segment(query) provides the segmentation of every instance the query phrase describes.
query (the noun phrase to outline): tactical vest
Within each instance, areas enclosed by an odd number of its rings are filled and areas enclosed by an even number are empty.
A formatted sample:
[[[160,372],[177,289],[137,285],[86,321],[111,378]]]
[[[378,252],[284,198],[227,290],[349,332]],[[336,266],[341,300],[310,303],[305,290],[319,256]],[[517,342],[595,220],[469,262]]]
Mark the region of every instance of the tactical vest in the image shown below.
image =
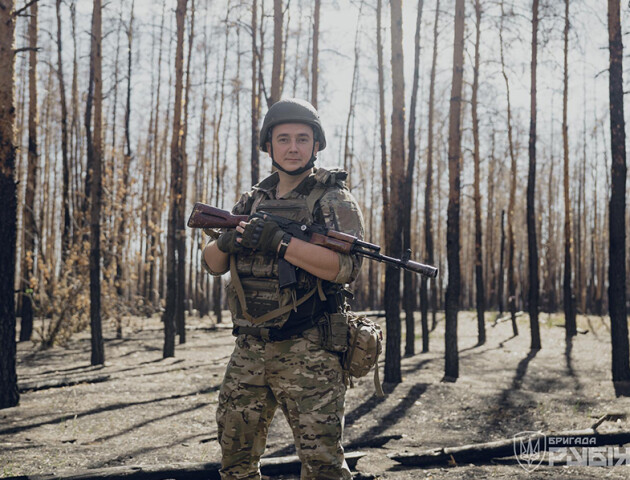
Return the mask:
[[[255,253],[249,254],[230,255],[231,279],[226,288],[228,303],[235,326],[252,326],[270,328],[280,328],[287,322],[292,311],[296,311],[299,306],[317,294],[323,302],[326,299],[320,279],[301,269],[297,269],[297,286],[280,289],[278,278],[278,261],[276,257]],[[265,198],[265,192],[255,188],[246,207],[246,213],[250,215],[258,211],[263,211],[309,225],[314,222],[313,214],[317,203],[331,188],[346,188],[343,182],[348,174],[341,171],[330,171],[320,168],[314,174],[316,182],[308,194],[299,198],[274,200]]]

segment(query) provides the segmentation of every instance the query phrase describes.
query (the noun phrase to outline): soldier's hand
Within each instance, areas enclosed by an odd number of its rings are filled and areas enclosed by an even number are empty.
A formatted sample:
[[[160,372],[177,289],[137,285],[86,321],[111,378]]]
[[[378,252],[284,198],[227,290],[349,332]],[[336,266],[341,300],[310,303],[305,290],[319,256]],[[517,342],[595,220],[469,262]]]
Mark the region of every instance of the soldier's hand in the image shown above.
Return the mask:
[[[240,239],[240,233],[233,229],[232,229],[220,235],[216,241],[216,245],[222,252],[230,254],[236,254],[240,253],[244,251],[244,246],[239,242],[237,242],[237,239]]]
[[[285,232],[280,228],[278,224],[272,221],[259,218],[255,218],[243,226],[242,239],[241,245],[248,248],[272,255],[276,254]]]

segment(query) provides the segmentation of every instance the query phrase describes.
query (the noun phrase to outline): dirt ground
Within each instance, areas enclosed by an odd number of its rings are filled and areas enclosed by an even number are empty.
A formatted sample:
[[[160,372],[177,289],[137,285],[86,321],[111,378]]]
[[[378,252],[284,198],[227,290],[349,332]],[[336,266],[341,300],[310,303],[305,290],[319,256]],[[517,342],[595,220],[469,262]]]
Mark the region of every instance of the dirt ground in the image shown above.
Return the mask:
[[[557,431],[588,428],[601,414],[630,412],[630,397],[617,397],[610,378],[610,334],[607,318],[579,318],[579,327],[588,331],[577,336],[569,350],[565,346],[562,316],[541,315],[542,351],[529,353],[529,324],[527,316],[519,317],[520,336],[513,337],[510,321],[492,326],[493,314],[488,314],[486,345],[477,347],[476,321],[470,311],[459,314],[460,377],[456,383],[443,383],[443,321],[431,335],[431,352],[402,359],[403,383],[386,386],[387,398],[376,398],[371,375],[359,380],[347,393],[344,443],[347,451],[361,450],[368,453],[357,465],[357,478],[398,479],[463,479],[494,478],[561,479],[630,478],[628,466],[592,467],[549,466],[546,462],[530,474],[513,459],[438,468],[401,468],[387,455],[396,452],[410,452],[511,438],[520,431]],[[0,477],[40,474],[67,474],[81,470],[126,465],[163,465],[220,461],[214,416],[220,382],[234,344],[228,325],[215,327],[211,319],[188,318],[187,343],[177,346],[175,358],[162,360],[163,334],[158,316],[150,319],[126,319],[123,339],[116,339],[113,327],[108,324],[105,332],[106,366],[98,368],[90,367],[90,344],[88,332],[76,336],[67,347],[40,351],[31,343],[18,345],[18,373],[21,386],[33,388],[54,379],[70,379],[74,386],[24,391],[18,407],[0,411]],[[272,423],[265,457],[294,454],[292,438],[284,417],[279,413]],[[628,419],[604,423],[599,431],[629,430]],[[368,448],[366,443],[380,440],[381,446]],[[98,383],[82,383],[89,377],[97,377]],[[416,349],[421,350],[421,338],[417,334]]]

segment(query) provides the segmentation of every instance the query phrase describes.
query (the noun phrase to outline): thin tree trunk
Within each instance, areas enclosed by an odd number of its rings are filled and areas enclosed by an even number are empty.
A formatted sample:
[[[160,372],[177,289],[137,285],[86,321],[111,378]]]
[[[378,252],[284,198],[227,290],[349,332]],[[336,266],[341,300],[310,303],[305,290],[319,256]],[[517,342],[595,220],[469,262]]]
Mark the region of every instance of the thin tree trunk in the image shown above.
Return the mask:
[[[243,155],[241,137],[241,94],[242,87],[241,78],[241,56],[239,53],[237,60],[237,66],[235,86],[236,120],[237,131],[236,162],[235,200],[238,201],[239,196],[242,191],[242,159]],[[239,24],[237,27],[237,48],[240,53],[241,50],[241,45],[240,36],[241,28]]]
[[[414,70],[409,113],[408,142],[409,151],[407,168],[403,193],[405,207],[403,211],[403,249],[411,251],[411,213],[413,202],[413,183],[416,155],[416,112],[419,76],[420,50],[420,41],[423,7],[423,0],[418,0],[414,45]],[[415,289],[415,282],[416,276],[405,269],[404,274],[404,284],[403,303],[405,311],[406,336],[405,343],[405,356],[411,356],[415,354],[415,327],[414,312],[416,308]]]
[[[165,338],[163,352],[163,358],[173,357],[175,348],[175,335],[177,303],[183,299],[178,297],[178,263],[185,261],[185,258],[178,258],[177,239],[179,224],[179,202],[184,200],[182,196],[183,178],[182,125],[183,58],[183,48],[187,0],[178,0],[176,11],[177,35],[177,42],[175,60],[175,95],[171,147],[171,164],[170,197],[167,240],[167,278],[166,307],[162,318],[164,325]]]
[[[486,251],[484,272],[485,284],[490,286],[490,290],[487,294],[486,299],[486,305],[496,305],[497,284],[495,258],[494,239],[496,228],[495,229],[494,214],[495,200],[494,196],[496,159],[495,152],[495,131],[493,126],[491,146],[491,151],[489,160],[487,194],[486,227]]]
[[[121,191],[120,200],[120,220],[118,225],[116,249],[116,268],[115,283],[119,300],[123,300],[125,283],[124,266],[126,263],[124,260],[124,247],[126,235],[128,215],[127,200],[128,202],[130,164],[132,156],[130,140],[131,90],[132,58],[132,47],[133,33],[134,11],[135,0],[132,0],[130,14],[129,24],[127,28],[128,51],[127,66],[127,84],[125,114],[124,118],[125,130],[125,150],[123,162]],[[117,338],[122,338],[122,330],[120,321],[117,322]]]
[[[504,299],[504,257],[506,236],[505,233],[505,210],[502,210],[501,215],[501,229],[500,252],[500,257],[498,285],[498,292],[497,294],[498,302],[499,318],[502,314],[504,309],[503,297]]]
[[[270,98],[267,99],[268,108],[275,103],[281,98],[283,79],[283,59],[284,45],[282,32],[283,28],[283,0],[274,0],[274,40],[273,55],[272,74]]]
[[[176,243],[177,253],[177,297],[175,319],[180,344],[186,343],[185,313],[186,307],[186,274],[185,270],[186,264],[186,232],[185,223],[188,175],[186,146],[188,129],[188,110],[191,80],[190,76],[192,52],[194,43],[195,11],[195,0],[192,0],[190,12],[190,29],[188,41],[188,49],[186,65],[186,83],[184,87],[185,94],[183,108],[182,131],[180,142],[180,158],[181,190],[178,194],[178,206]]]
[[[15,301],[15,263],[17,220],[17,190],[15,174],[16,145],[15,132],[15,97],[14,68],[15,14],[13,0],[4,0],[0,13],[0,197],[2,206],[0,213],[0,278],[0,409],[16,406],[19,402],[16,367],[16,344],[15,340],[16,328]]]
[[[529,165],[527,189],[527,216],[529,279],[529,308],[531,339],[531,350],[537,350],[541,348],[540,332],[538,319],[539,287],[539,260],[536,229],[536,207],[535,203],[536,181],[536,128],[537,106],[536,102],[537,76],[537,48],[538,26],[538,12],[539,0],[533,0],[532,11],[532,39],[530,99],[530,126],[528,150],[529,154]]]
[[[259,128],[258,124],[260,115],[260,97],[257,40],[257,15],[258,11],[257,4],[257,0],[253,0],[252,5],[251,25],[252,45],[252,68],[251,91],[251,157],[250,161],[251,167],[251,180],[253,186],[259,182]]]
[[[382,15],[382,0],[377,0],[377,53],[378,75],[379,103],[380,146],[381,154],[382,193],[383,210],[384,214],[382,219],[384,232],[389,231],[389,221],[388,216],[390,202],[389,197],[389,188],[387,156],[386,135],[387,126],[385,112],[384,70],[383,59],[383,50],[382,27],[381,23]]]
[[[33,327],[33,316],[32,297],[34,285],[31,281],[35,257],[35,240],[37,236],[34,212],[37,181],[37,172],[39,159],[37,129],[38,121],[37,72],[37,55],[38,17],[38,1],[30,6],[30,18],[28,30],[29,44],[29,71],[28,75],[29,89],[28,136],[28,156],[27,177],[23,215],[23,242],[21,277],[21,285],[20,289],[22,301],[20,333],[20,341],[27,341],[31,339]]]
[[[501,7],[500,46],[502,73],[506,85],[507,105],[507,120],[508,138],[510,158],[510,184],[508,210],[508,234],[507,238],[508,244],[508,269],[507,273],[508,279],[508,307],[510,311],[514,336],[518,335],[518,327],[516,321],[516,289],[514,265],[515,257],[514,221],[516,186],[516,159],[514,151],[514,145],[512,137],[512,121],[509,83],[505,67],[504,53],[503,48],[503,27],[505,14],[504,11],[504,2],[501,0]]]
[[[83,147],[80,123],[79,101],[77,43],[76,20],[76,0],[73,0],[70,5],[71,20],[73,44],[73,59],[71,103],[72,113],[70,128],[70,165],[72,177],[72,181],[70,186],[72,190],[70,197],[72,202],[74,224],[79,226],[80,222],[79,216],[80,206],[83,203],[81,198],[82,194],[80,187],[80,178],[83,170],[82,159],[81,161]],[[79,236],[79,228],[73,228],[72,242],[77,243]]]
[[[438,38],[438,26],[440,1],[437,0],[433,30],[433,51],[430,77],[427,146],[426,177],[424,204],[424,229],[425,251],[425,264],[434,265],[434,254],[433,227],[432,217],[433,213],[433,172],[434,132],[435,94],[435,84],[437,60]],[[429,303],[431,303],[433,319],[431,324],[436,325],[436,313],[437,307],[436,280],[429,280],[424,275],[421,279],[420,297],[421,311],[422,345],[422,353],[429,352],[429,332],[428,315]],[[430,285],[430,296],[429,293],[429,281]]]
[[[61,109],[61,139],[62,157],[63,179],[62,200],[64,216],[63,222],[61,260],[64,261],[68,252],[70,240],[70,227],[71,225],[70,212],[69,186],[70,182],[70,170],[68,154],[68,136],[67,117],[68,117],[62,57],[62,30],[60,6],[61,6],[61,0],[56,0],[57,34],[57,57],[58,63],[57,68],[57,72],[59,83],[59,90]]]
[[[479,83],[480,47],[481,19],[482,12],[479,0],[475,0],[476,31],[475,44],[474,73],[471,102],[472,104],[472,114],[474,149],[474,206],[475,214],[474,218],[475,226],[475,266],[476,300],[478,331],[478,345],[484,344],[486,340],[485,323],[485,296],[483,276],[482,231],[480,178],[479,125],[477,106],[478,101],[477,99]]]
[[[620,19],[620,2],[616,0],[608,0],[608,20],[610,61],[609,72],[609,94],[611,141],[611,188],[609,222],[609,249],[610,253],[609,264],[609,310],[611,322],[612,360],[612,381],[629,381],[630,375],[626,295],[626,258],[625,245],[626,181],[627,173],[625,141],[625,126],[623,102],[623,50]]]
[[[405,161],[404,143],[405,139],[404,61],[402,43],[402,0],[392,0],[390,4],[391,12],[391,50],[392,88],[391,166],[391,175],[390,208],[388,214],[390,218],[386,239],[387,249],[391,256],[399,257],[402,250],[402,239],[400,234],[402,223],[399,213],[404,208],[403,177]],[[385,299],[386,325],[387,332],[384,382],[396,384],[402,382],[401,371],[401,353],[400,349],[401,333],[400,302],[400,270],[387,265],[386,270]]]
[[[320,16],[321,0],[315,0],[314,7],[313,32],[312,55],[312,64],[311,73],[312,77],[311,84],[311,104],[317,109],[318,95],[318,85],[319,65],[318,61],[319,51],[319,40]]]
[[[101,320],[101,298],[100,239],[101,227],[100,223],[102,200],[102,185],[101,172],[103,152],[102,127],[102,69],[101,44],[102,40],[101,13],[101,0],[94,0],[93,7],[92,39],[91,60],[93,65],[94,97],[94,130],[92,152],[93,150],[93,171],[91,177],[90,218],[90,314],[92,351],[91,360],[91,365],[100,365],[105,363],[105,356]]]
[[[354,64],[353,68],[351,89],[350,96],[350,103],[345,126],[344,144],[343,167],[345,171],[351,173],[352,169],[352,158],[353,154],[350,145],[352,135],[351,132],[351,125],[354,121],[356,100],[358,87],[359,77],[360,44],[359,39],[362,11],[364,2],[361,2],[359,10],[357,24],[355,32],[354,49]]]
[[[457,338],[457,320],[461,287],[460,254],[460,174],[462,166],[461,149],[461,99],[463,83],[463,59],[465,16],[465,0],[456,0],[455,10],[453,68],[449,115],[449,139],[448,143],[449,173],[449,202],[447,212],[447,248],[448,270],[448,283],[445,302],[445,379],[454,381],[459,375],[459,368]]]
[[[563,286],[563,306],[565,314],[565,333],[567,338],[577,335],[575,304],[572,285],[572,232],[571,205],[569,195],[569,154],[568,131],[568,45],[569,23],[569,0],[565,0],[564,52],[564,72],[563,105],[562,135],[563,141],[563,172],[564,176],[563,180],[564,204],[564,263]]]

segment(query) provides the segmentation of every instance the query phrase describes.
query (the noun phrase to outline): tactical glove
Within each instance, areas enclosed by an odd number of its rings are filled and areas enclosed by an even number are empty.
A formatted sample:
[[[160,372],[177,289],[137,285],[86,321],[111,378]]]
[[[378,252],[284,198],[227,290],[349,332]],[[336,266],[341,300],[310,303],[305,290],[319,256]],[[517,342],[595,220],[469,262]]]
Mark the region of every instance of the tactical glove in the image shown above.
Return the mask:
[[[216,241],[217,246],[222,252],[230,254],[235,254],[242,253],[244,249],[242,244],[236,241],[240,236],[240,235],[236,230],[232,229],[220,235]]]
[[[246,226],[242,235],[242,246],[271,255],[276,255],[280,243],[285,233],[275,222],[258,218],[253,218]]]

